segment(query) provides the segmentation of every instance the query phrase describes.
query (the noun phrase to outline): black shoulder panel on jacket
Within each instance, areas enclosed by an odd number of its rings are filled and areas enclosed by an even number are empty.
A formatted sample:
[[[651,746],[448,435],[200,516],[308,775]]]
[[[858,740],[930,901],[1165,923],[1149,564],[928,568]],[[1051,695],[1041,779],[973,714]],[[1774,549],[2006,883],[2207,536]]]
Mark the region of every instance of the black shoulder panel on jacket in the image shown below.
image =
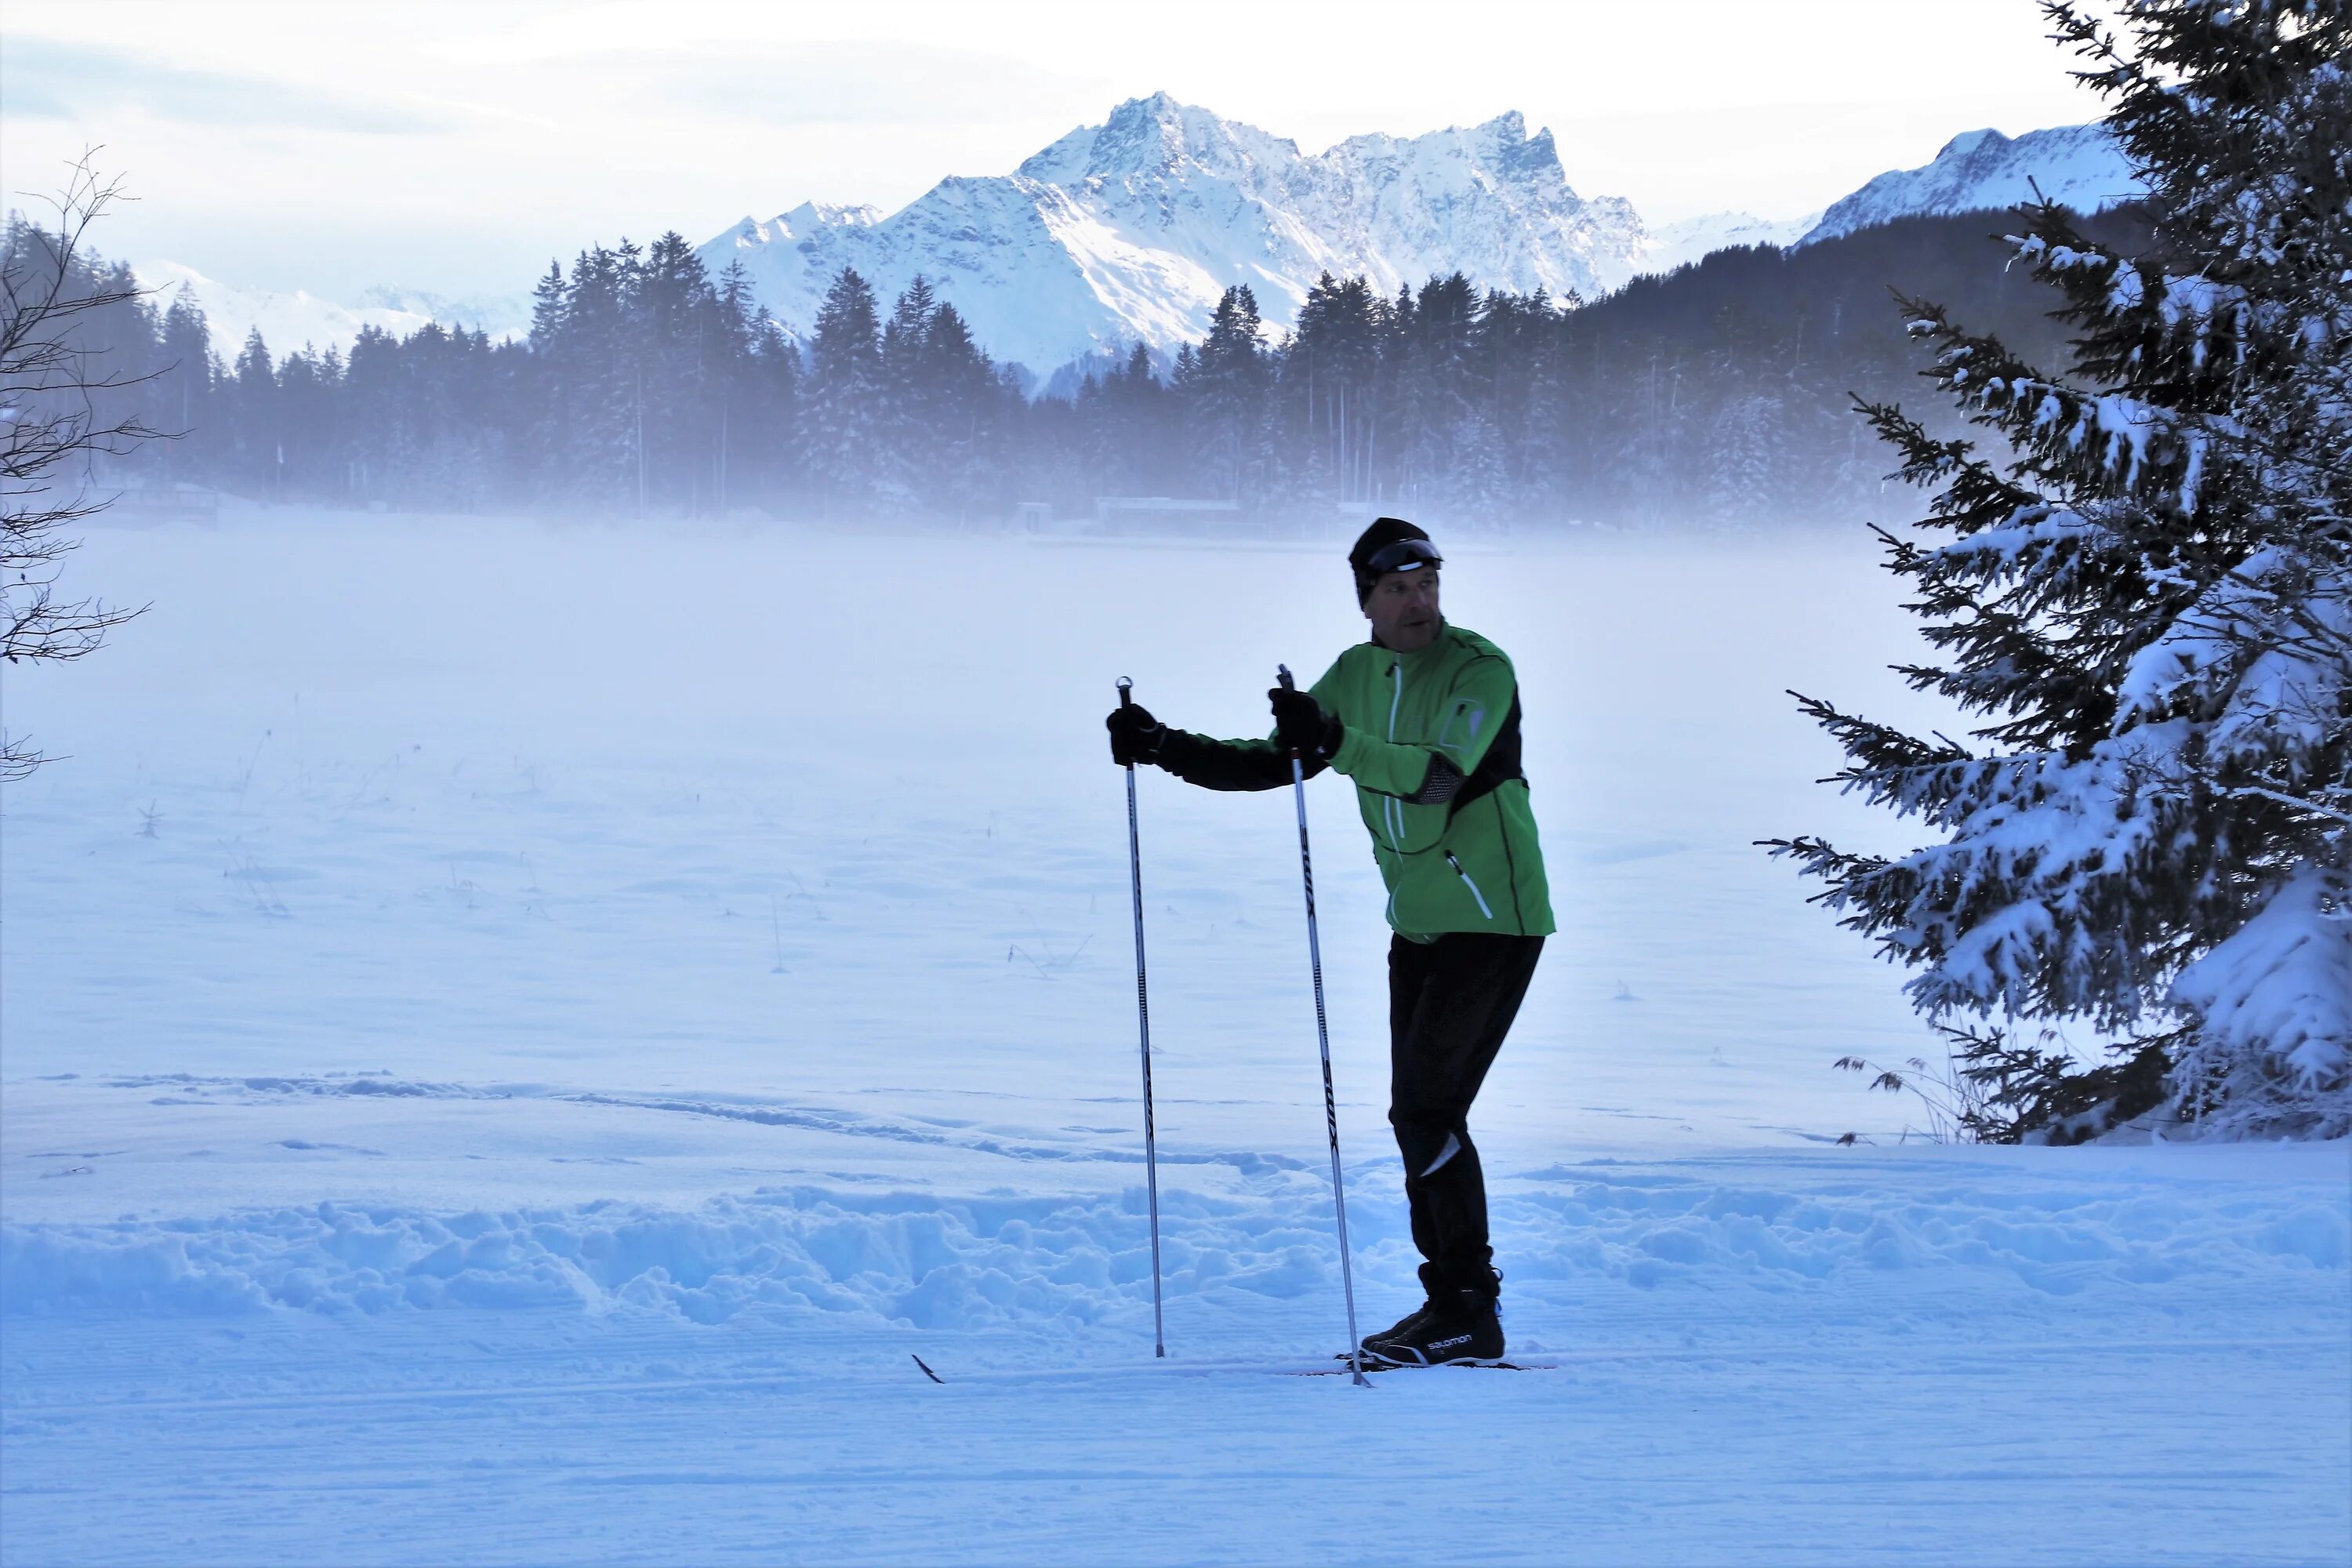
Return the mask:
[[[1520,699],[1515,682],[1511,704],[1503,725],[1477,766],[1451,795],[1451,805],[1454,813],[1504,784],[1514,779],[1524,781]]]

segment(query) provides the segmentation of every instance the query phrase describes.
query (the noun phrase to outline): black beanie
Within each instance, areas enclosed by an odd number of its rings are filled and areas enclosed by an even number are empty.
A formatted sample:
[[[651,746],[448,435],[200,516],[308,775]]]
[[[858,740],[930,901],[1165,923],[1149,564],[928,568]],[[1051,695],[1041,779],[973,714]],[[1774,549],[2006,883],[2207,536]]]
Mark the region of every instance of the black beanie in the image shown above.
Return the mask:
[[[1430,541],[1430,536],[1416,525],[1399,518],[1382,517],[1378,519],[1361,533],[1351,548],[1349,558],[1355,583],[1360,606],[1366,602],[1378,578],[1370,570],[1370,561],[1381,550],[1402,540]]]

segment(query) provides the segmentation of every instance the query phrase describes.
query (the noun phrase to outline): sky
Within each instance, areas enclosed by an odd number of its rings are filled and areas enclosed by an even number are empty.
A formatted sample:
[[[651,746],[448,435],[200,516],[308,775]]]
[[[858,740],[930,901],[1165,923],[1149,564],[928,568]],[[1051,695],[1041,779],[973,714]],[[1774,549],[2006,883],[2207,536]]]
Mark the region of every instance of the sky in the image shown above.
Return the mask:
[[[246,0],[11,0],[0,16],[0,183],[16,206],[55,187],[66,162],[92,146],[135,195],[97,237],[101,251],[137,261],[170,258],[236,284],[352,299],[376,283],[465,297],[513,292],[586,244],[677,229],[698,244],[744,216],[769,216],[807,199],[900,207],[947,174],[996,174],[1121,100],[1160,90],[1318,150],[1354,133],[1411,135],[1517,110],[1554,133],[1570,183],[1581,195],[1625,195],[1652,224],[1730,208],[1780,219],[1815,210],[1886,169],[1922,164],[1958,132],[1989,125],[2011,134],[2098,116],[2031,0],[1683,0],[1678,4],[729,4],[708,0],[649,3],[260,4]]]

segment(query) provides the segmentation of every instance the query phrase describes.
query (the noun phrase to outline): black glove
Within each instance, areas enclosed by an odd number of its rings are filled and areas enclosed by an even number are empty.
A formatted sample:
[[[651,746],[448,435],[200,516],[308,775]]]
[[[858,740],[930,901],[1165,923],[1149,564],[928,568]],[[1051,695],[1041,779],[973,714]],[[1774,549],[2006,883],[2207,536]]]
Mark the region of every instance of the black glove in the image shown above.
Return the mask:
[[[1123,766],[1155,762],[1168,728],[1154,719],[1148,710],[1138,704],[1128,703],[1111,711],[1105,722],[1109,732],[1112,759],[1117,765]]]
[[[1305,757],[1328,760],[1337,752],[1345,731],[1337,714],[1327,714],[1311,693],[1277,687],[1268,691],[1280,745]]]

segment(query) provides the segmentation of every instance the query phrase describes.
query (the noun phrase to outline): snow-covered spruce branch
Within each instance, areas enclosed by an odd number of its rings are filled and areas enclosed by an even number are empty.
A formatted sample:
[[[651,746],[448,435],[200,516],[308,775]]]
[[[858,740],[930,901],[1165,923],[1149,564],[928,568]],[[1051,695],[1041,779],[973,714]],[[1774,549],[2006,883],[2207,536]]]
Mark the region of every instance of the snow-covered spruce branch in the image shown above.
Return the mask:
[[[2228,792],[2234,796],[2245,798],[2262,798],[2335,823],[2341,826],[2352,827],[2352,812],[2338,810],[2312,798],[2252,785],[2242,785]]]
[[[2124,0],[2115,37],[2062,0],[2048,9],[2059,40],[2093,59],[2087,79],[2115,100],[2109,121],[2151,191],[2154,246],[2139,257],[2084,243],[2069,216],[2042,205],[2011,245],[2079,334],[2066,374],[2048,375],[1923,300],[1904,299],[1910,333],[1934,355],[1926,377],[2009,450],[2000,465],[1888,406],[1863,410],[1931,500],[1917,525],[1949,541],[1888,552],[1940,661],[1904,667],[1905,679],[1984,717],[1980,757],[1801,700],[1849,755],[1834,783],[1935,830],[1937,841],[1890,858],[1850,856],[1817,837],[1772,842],[1828,887],[1816,900],[1916,973],[1906,987],[1921,1011],[2071,1019],[2127,1033],[2150,1016],[2180,1026],[2116,1046],[2140,1089],[2171,1067],[2171,1111],[2198,1130],[2331,1136],[2352,1130],[2352,532],[2345,523],[2352,419],[2352,12],[2338,0],[2273,0],[2242,7]],[[1986,1060],[2046,1077],[2032,1113],[2090,1130],[2067,1105],[2120,1067],[2054,1068],[1985,1044]]]

